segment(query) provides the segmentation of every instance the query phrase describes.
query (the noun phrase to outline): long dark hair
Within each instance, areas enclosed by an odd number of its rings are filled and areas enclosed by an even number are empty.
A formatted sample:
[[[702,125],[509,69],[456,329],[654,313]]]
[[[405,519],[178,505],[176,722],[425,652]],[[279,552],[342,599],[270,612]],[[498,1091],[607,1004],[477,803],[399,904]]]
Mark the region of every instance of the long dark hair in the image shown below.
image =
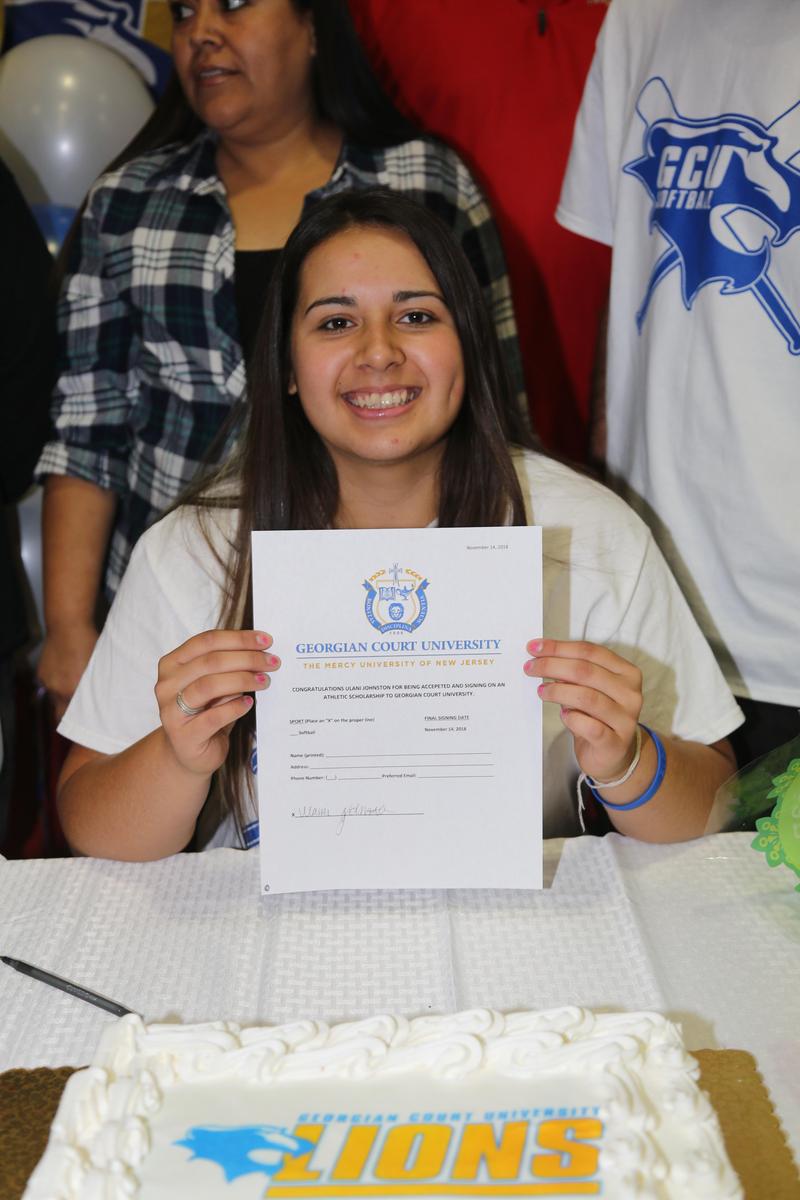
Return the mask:
[[[336,468],[322,440],[307,419],[296,396],[289,395],[291,331],[304,261],[315,248],[343,231],[355,228],[385,228],[405,234],[425,258],[454,320],[464,362],[465,392],[461,407],[448,434],[439,473],[439,526],[488,526],[526,523],[525,505],[508,446],[531,444],[515,405],[490,314],[472,268],[444,221],[415,201],[383,188],[341,192],[313,207],[289,237],[274,274],[252,356],[247,427],[240,453],[209,481],[193,484],[182,500],[198,505],[201,523],[208,530],[209,510],[222,504],[238,507],[238,520],[225,570],[228,585],[220,615],[220,627],[252,627],[250,536],[252,529],[325,529],[334,523],[340,499]],[[223,810],[241,815],[240,782],[250,753],[252,716],[234,726],[228,758],[219,778]]]

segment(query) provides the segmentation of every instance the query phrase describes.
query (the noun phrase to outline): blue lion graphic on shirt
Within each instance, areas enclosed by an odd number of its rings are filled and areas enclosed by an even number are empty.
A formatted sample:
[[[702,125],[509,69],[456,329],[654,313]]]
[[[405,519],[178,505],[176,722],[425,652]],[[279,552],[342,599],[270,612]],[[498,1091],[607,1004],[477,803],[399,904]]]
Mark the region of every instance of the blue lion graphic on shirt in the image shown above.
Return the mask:
[[[145,0],[14,0],[7,7],[8,49],[33,37],[45,35],[67,35],[88,36],[123,55],[139,72],[150,88],[157,94],[162,91],[170,70],[170,55],[141,36]]]
[[[635,108],[645,125],[643,155],[623,166],[624,172],[639,179],[652,199],[651,224],[670,243],[654,267],[636,320],[640,333],[655,289],[674,268],[680,267],[682,300],[688,310],[702,287],[719,282],[723,296],[750,290],[784,338],[791,354],[800,354],[800,322],[768,274],[774,250],[786,244],[800,228],[800,170],[791,164],[800,151],[800,101],[767,127],[752,117],[731,113],[705,119],[690,119],[679,115],[664,79],[653,77],[642,88]]]
[[[306,1139],[294,1136],[284,1129],[269,1125],[247,1126],[199,1126],[190,1128],[184,1138],[176,1140],[174,1144],[192,1150],[190,1161],[200,1159],[216,1163],[222,1170],[228,1183],[246,1174],[259,1173],[272,1177],[280,1170],[286,1156],[295,1157],[308,1153],[314,1149],[314,1144]],[[250,1157],[257,1151],[259,1158]]]

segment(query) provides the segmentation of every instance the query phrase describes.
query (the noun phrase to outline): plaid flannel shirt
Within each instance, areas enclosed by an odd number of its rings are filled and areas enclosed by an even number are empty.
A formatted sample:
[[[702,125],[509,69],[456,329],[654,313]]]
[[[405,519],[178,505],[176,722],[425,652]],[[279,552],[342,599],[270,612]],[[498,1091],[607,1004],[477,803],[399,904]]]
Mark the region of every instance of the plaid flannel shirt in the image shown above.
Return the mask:
[[[59,320],[62,369],[52,407],[54,433],[37,464],[36,479],[69,474],[114,491],[119,497],[105,574],[106,595],[113,597],[135,542],[207,462],[210,445],[231,408],[244,394],[245,373],[238,331],[234,285],[235,235],[223,185],[216,171],[214,136],[204,133],[188,146],[173,146],[139,158],[98,180],[89,194],[60,303]],[[440,143],[420,138],[391,148],[344,147],[330,181],[306,197],[305,206],[343,189],[382,185],[423,201],[449,224],[470,260],[489,303],[514,385],[524,404],[524,386],[510,291],[501,247],[487,202],[458,155]]]

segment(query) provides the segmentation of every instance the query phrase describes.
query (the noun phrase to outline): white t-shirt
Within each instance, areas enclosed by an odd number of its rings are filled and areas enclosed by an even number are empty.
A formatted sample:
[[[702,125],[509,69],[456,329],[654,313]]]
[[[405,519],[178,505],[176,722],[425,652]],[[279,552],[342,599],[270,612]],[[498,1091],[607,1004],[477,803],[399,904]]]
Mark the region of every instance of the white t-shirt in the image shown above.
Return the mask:
[[[613,245],[607,376],[608,465],[623,493],[650,525],[736,693],[765,701],[800,705],[800,361],[800,11],[793,0],[613,0],[601,32],[578,118],[557,218],[573,232]]]
[[[524,454],[517,461],[531,523],[543,526],[544,636],[564,640],[587,640],[610,647],[640,667],[645,679],[642,721],[663,733],[708,744],[726,736],[743,718],[649,531],[623,502],[597,483],[542,455]],[[91,660],[61,724],[59,732],[74,742],[106,754],[119,752],[159,726],[159,716],[154,694],[158,659],[195,634],[218,625],[221,568],[208,547],[193,510],[181,508],[161,520],[140,539]],[[578,833],[574,787],[577,772],[571,737],[561,724],[558,705],[543,706],[544,833],[547,838]],[[229,510],[217,510],[213,536],[216,548],[224,555],[236,516]],[[236,844],[235,831],[227,824],[211,844]],[[526,655],[520,646],[520,670]]]

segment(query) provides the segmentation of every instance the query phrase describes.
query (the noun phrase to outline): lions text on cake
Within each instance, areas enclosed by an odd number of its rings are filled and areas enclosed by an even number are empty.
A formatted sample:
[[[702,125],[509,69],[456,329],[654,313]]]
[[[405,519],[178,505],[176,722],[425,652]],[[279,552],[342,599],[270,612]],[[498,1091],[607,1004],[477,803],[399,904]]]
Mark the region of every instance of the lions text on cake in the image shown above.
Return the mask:
[[[396,1123],[376,1119],[371,1122],[298,1122],[292,1131],[269,1126],[193,1128],[177,1144],[191,1149],[194,1157],[218,1163],[229,1183],[243,1174],[258,1172],[268,1177],[264,1200],[288,1200],[292,1197],[418,1197],[436,1195],[481,1196],[588,1196],[601,1194],[599,1159],[603,1127],[595,1108],[581,1108],[581,1115],[547,1116],[543,1119],[473,1120],[445,1120],[446,1114],[413,1114],[406,1122]]]
[[[800,153],[800,102],[766,126],[753,117],[735,113],[691,119],[679,113],[664,79],[655,76],[644,85],[637,101],[637,111],[645,125],[643,155],[623,166],[624,172],[640,180],[652,200],[650,223],[669,244],[654,266],[636,321],[641,332],[655,289],[676,267],[680,268],[682,301],[689,310],[702,287],[717,282],[723,297],[750,291],[784,339],[791,354],[800,354],[800,322],[768,273],[774,255],[800,230],[800,170],[793,163]]]

